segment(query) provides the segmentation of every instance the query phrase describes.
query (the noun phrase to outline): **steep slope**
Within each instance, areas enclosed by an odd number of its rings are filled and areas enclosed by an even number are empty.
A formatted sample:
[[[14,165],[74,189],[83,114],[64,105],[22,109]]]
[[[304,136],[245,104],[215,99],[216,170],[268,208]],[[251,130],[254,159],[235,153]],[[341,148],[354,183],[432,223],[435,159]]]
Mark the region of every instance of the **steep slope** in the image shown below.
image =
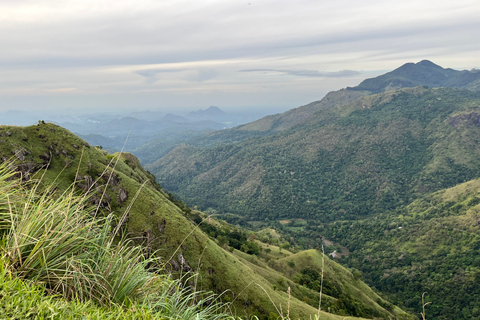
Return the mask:
[[[225,296],[234,302],[233,306],[239,315],[256,314],[262,318],[277,312],[271,301],[278,305],[287,306],[288,295],[284,292],[274,289],[272,283],[250,267],[245,261],[219,246],[206,235],[187,218],[188,210],[184,212],[170,201],[168,196],[154,180],[152,175],[145,171],[132,154],[110,155],[102,150],[91,146],[68,131],[55,125],[39,122],[38,126],[24,127],[0,126],[0,157],[4,162],[13,159],[15,169],[24,180],[41,178],[43,185],[55,185],[58,194],[74,183],[78,192],[91,191],[91,204],[100,208],[99,214],[106,212],[114,212],[118,217],[122,232],[138,243],[144,245],[144,255],[157,255],[165,264],[163,268],[179,274],[197,270],[200,274],[195,288],[203,290],[214,290],[219,293],[228,290]],[[315,308],[293,298],[290,313],[294,318],[307,318],[317,312]],[[320,319],[341,319],[339,317],[322,311]],[[380,308],[380,313],[389,314],[388,310]]]
[[[409,317],[403,311],[387,302],[348,270],[324,256],[324,269],[325,273],[322,300],[322,310],[326,310],[337,314],[361,316],[369,318],[383,318],[396,317],[401,319]],[[322,253],[317,250],[313,249],[292,254],[288,251],[272,252],[267,266],[263,265],[261,259],[252,258],[240,252],[235,252],[237,256],[243,257],[253,270],[261,274],[278,288],[277,290],[286,290],[290,286],[292,294],[311,305],[317,307],[319,303],[319,290],[321,285],[322,261]],[[281,258],[274,259],[277,254]],[[385,313],[384,309],[391,313]],[[273,245],[268,247],[273,249]]]
[[[247,139],[241,142],[202,149],[184,145],[176,149],[152,165],[147,166],[159,179],[163,185],[189,203],[194,203],[204,209],[213,208],[245,216],[251,220],[275,219],[291,217],[328,220],[350,219],[384,211],[410,202],[418,196],[477,177],[480,167],[478,143],[480,139],[480,127],[477,120],[480,113],[480,94],[468,91],[444,88],[432,89],[416,87],[367,96],[345,105],[323,109],[311,116],[302,124],[268,137]]]
[[[416,310],[420,309],[421,293],[427,291],[427,299],[433,303],[427,307],[428,318],[443,319],[480,319],[480,289],[478,285],[480,277],[480,180],[476,179],[420,198],[409,205],[396,211],[380,215],[374,219],[367,219],[359,221],[345,221],[328,224],[318,230],[322,234],[347,246],[352,252],[345,261],[350,266],[362,271],[367,282],[383,292],[388,294],[395,302]]]

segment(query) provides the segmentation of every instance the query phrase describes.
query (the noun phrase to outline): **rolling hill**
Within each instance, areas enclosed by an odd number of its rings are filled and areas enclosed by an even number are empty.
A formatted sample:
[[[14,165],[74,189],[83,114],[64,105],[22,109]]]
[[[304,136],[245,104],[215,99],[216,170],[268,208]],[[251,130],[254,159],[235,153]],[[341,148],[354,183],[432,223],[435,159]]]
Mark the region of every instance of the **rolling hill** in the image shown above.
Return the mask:
[[[24,180],[41,179],[42,187],[55,186],[52,196],[58,197],[73,183],[78,193],[90,192],[90,204],[99,210],[98,214],[115,213],[119,218],[116,224],[124,235],[143,246],[144,256],[157,256],[164,264],[164,271],[179,274],[190,272],[199,272],[195,286],[198,290],[213,290],[218,293],[224,293],[223,300],[232,302],[232,310],[239,316],[254,314],[266,319],[272,314],[278,314],[277,308],[281,306],[285,310],[289,297],[284,288],[278,289],[277,280],[284,278],[292,288],[290,311],[292,318],[307,318],[317,313],[316,309],[304,301],[309,289],[295,283],[280,271],[276,271],[265,262],[251,263],[252,259],[261,259],[233,248],[233,239],[244,231],[224,225],[222,233],[226,239],[221,248],[219,239],[209,237],[190,218],[200,216],[163,191],[152,175],[143,169],[136,157],[127,153],[111,155],[100,149],[92,146],[61,127],[40,121],[36,126],[24,127],[0,126],[0,157],[3,162],[10,162],[18,177]],[[348,289],[325,294],[325,308],[330,305],[331,311],[342,315],[375,316],[409,318],[408,314],[390,304],[353,276],[350,272],[327,258],[327,266],[336,273],[327,272],[327,279],[335,279],[335,283],[325,282]],[[338,315],[321,311],[319,319],[342,319]],[[338,304],[338,294],[342,294],[342,301],[352,301],[357,309],[348,310],[346,303]],[[287,249],[272,260],[274,261],[291,254]],[[357,297],[353,292],[365,292],[365,296]],[[318,269],[318,252],[316,262],[310,267]],[[129,212],[125,218],[120,219],[124,212]],[[245,238],[243,244],[249,244]]]
[[[427,292],[427,298],[433,303],[428,306],[429,317],[436,319],[480,319],[480,291],[478,285],[480,278],[480,180],[476,179],[465,183],[424,196],[410,204],[392,212],[387,212],[372,219],[364,219],[357,221],[343,221],[326,224],[316,231],[346,246],[352,251],[344,261],[346,265],[361,270],[367,282],[389,296],[394,302],[416,310],[420,307],[420,297],[423,292]]]

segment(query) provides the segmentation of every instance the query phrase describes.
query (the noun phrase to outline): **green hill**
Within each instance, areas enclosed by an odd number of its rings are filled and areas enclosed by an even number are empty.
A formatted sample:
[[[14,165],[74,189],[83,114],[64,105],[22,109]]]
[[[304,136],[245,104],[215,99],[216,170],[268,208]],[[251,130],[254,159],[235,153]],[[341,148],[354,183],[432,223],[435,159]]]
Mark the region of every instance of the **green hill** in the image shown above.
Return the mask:
[[[480,277],[480,180],[477,179],[422,197],[406,207],[368,219],[353,221],[340,221],[325,225],[316,231],[348,247],[352,253],[343,261],[349,266],[361,270],[367,282],[389,296],[396,303],[419,311],[422,292],[427,292],[428,301],[433,303],[427,307],[429,317],[437,319],[480,319],[480,289],[478,285]]]
[[[478,177],[479,167],[477,144],[480,139],[480,127],[477,120],[480,114],[480,94],[475,92],[450,88],[429,89],[424,87],[416,87],[365,96],[346,104],[322,108],[298,125],[265,137],[250,138],[236,143],[221,144],[215,147],[205,148],[182,145],[147,168],[155,174],[162,185],[179,196],[188,203],[193,203],[204,209],[212,208],[241,215],[251,220],[294,218],[333,220],[358,218],[405,205],[422,195]]]
[[[79,194],[88,190],[91,194],[89,201],[94,208],[99,208],[98,216],[114,213],[120,220],[114,225],[137,244],[142,245],[144,257],[159,257],[165,264],[165,269],[176,274],[184,274],[191,271],[199,273],[196,283],[190,284],[200,290],[213,290],[218,293],[224,293],[223,300],[233,302],[232,309],[239,316],[256,314],[261,319],[273,314],[279,315],[277,309],[281,305],[284,313],[289,299],[285,291],[274,287],[270,269],[266,268],[261,272],[252,267],[248,260],[255,256],[248,255],[243,256],[227,245],[224,249],[218,245],[219,239],[212,240],[191,220],[193,213],[181,203],[165,193],[150,174],[142,168],[137,159],[132,154],[119,154],[111,155],[98,148],[91,146],[68,131],[55,125],[40,122],[37,126],[24,127],[0,126],[0,157],[4,163],[13,159],[13,168],[17,173],[17,177],[23,180],[41,179],[41,189],[47,190],[50,185],[55,187],[48,192],[54,197],[58,197],[73,184]],[[341,304],[331,311],[343,314],[374,315],[408,317],[402,310],[388,308],[389,304],[375,296],[360,300],[348,294],[347,298],[361,306],[375,306],[351,311]],[[304,296],[295,293],[291,299],[290,308],[290,317],[305,319],[317,313],[315,308],[300,300]],[[342,317],[321,311],[319,319],[341,319]],[[237,231],[227,228],[226,235],[232,237]],[[291,282],[294,293],[301,290],[295,289],[298,285]],[[347,270],[342,277],[346,279],[350,277]],[[362,292],[366,287],[362,284],[358,287]],[[121,218],[124,212],[128,212],[127,217]],[[380,306],[377,301],[382,301],[385,307]],[[332,280],[336,275],[328,275]]]

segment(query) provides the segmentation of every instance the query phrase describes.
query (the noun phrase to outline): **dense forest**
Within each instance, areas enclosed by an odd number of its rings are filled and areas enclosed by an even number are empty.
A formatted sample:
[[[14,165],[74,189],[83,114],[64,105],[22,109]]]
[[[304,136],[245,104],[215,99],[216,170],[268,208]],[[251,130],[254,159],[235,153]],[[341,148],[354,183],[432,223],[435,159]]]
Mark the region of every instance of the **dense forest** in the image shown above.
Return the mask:
[[[240,142],[206,149],[181,146],[161,160],[156,167],[149,167],[167,189],[177,194],[188,203],[193,203],[204,209],[211,208],[244,216],[249,220],[256,220],[290,218],[319,219],[331,221],[356,218],[393,209],[410,202],[420,195],[458,184],[478,176],[480,164],[476,156],[480,132],[477,119],[480,114],[480,97],[478,93],[453,89],[428,89],[419,87],[414,89],[405,89],[362,98],[346,106],[319,111],[305,123],[269,137],[247,139]]]

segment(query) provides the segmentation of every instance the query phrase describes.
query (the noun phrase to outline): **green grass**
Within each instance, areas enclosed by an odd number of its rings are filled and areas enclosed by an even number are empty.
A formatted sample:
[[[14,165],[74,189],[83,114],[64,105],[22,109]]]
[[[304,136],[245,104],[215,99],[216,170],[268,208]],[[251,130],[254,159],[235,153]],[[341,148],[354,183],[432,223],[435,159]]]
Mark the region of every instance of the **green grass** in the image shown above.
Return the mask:
[[[180,280],[173,280],[161,273],[148,271],[152,265],[161,266],[157,258],[144,257],[143,248],[117,237],[112,226],[113,214],[106,217],[93,217],[94,208],[87,206],[88,196],[75,196],[72,188],[59,197],[52,197],[53,190],[38,192],[38,183],[27,186],[19,180],[9,168],[10,163],[4,163],[0,168],[0,184],[1,256],[0,275],[4,280],[1,294],[4,314],[10,318],[76,318],[79,313],[87,313],[90,318],[114,319],[129,318],[176,319],[217,319],[230,317],[221,311],[226,307],[212,293],[192,292],[189,287],[183,287]]]
[[[187,319],[198,316],[204,319],[228,318],[226,311],[239,317],[254,315],[263,320],[272,315],[285,315],[288,297],[285,291],[272,288],[277,276],[260,255],[256,265],[252,263],[257,257],[236,255],[218,245],[188,219],[189,215],[170,201],[168,196],[132,154],[111,155],[82,141],[66,130],[50,124],[27,127],[0,127],[0,140],[6,140],[0,146],[0,158],[9,158],[18,150],[25,150],[20,159],[14,155],[14,173],[4,170],[11,180],[4,176],[0,178],[0,211],[0,225],[6,246],[2,251],[7,270],[15,277],[19,276],[40,286],[48,293],[67,301],[91,304],[107,311],[120,305],[123,309],[148,308],[154,316]],[[316,314],[318,310],[293,296],[289,314],[292,319],[305,319]],[[276,259],[292,254],[288,251],[271,246]],[[341,319],[338,315],[321,313],[320,319]],[[177,278],[188,273],[198,274],[194,279]],[[101,198],[102,202],[94,220],[88,213],[96,212]],[[272,242],[285,243],[272,233]],[[123,192],[129,196],[122,202],[119,195]],[[212,227],[224,228],[223,224],[212,223]],[[170,271],[177,280],[164,276]],[[83,196],[86,189],[90,190],[89,196]],[[45,154],[49,155],[49,160],[45,161]],[[114,239],[115,230],[120,232]]]

